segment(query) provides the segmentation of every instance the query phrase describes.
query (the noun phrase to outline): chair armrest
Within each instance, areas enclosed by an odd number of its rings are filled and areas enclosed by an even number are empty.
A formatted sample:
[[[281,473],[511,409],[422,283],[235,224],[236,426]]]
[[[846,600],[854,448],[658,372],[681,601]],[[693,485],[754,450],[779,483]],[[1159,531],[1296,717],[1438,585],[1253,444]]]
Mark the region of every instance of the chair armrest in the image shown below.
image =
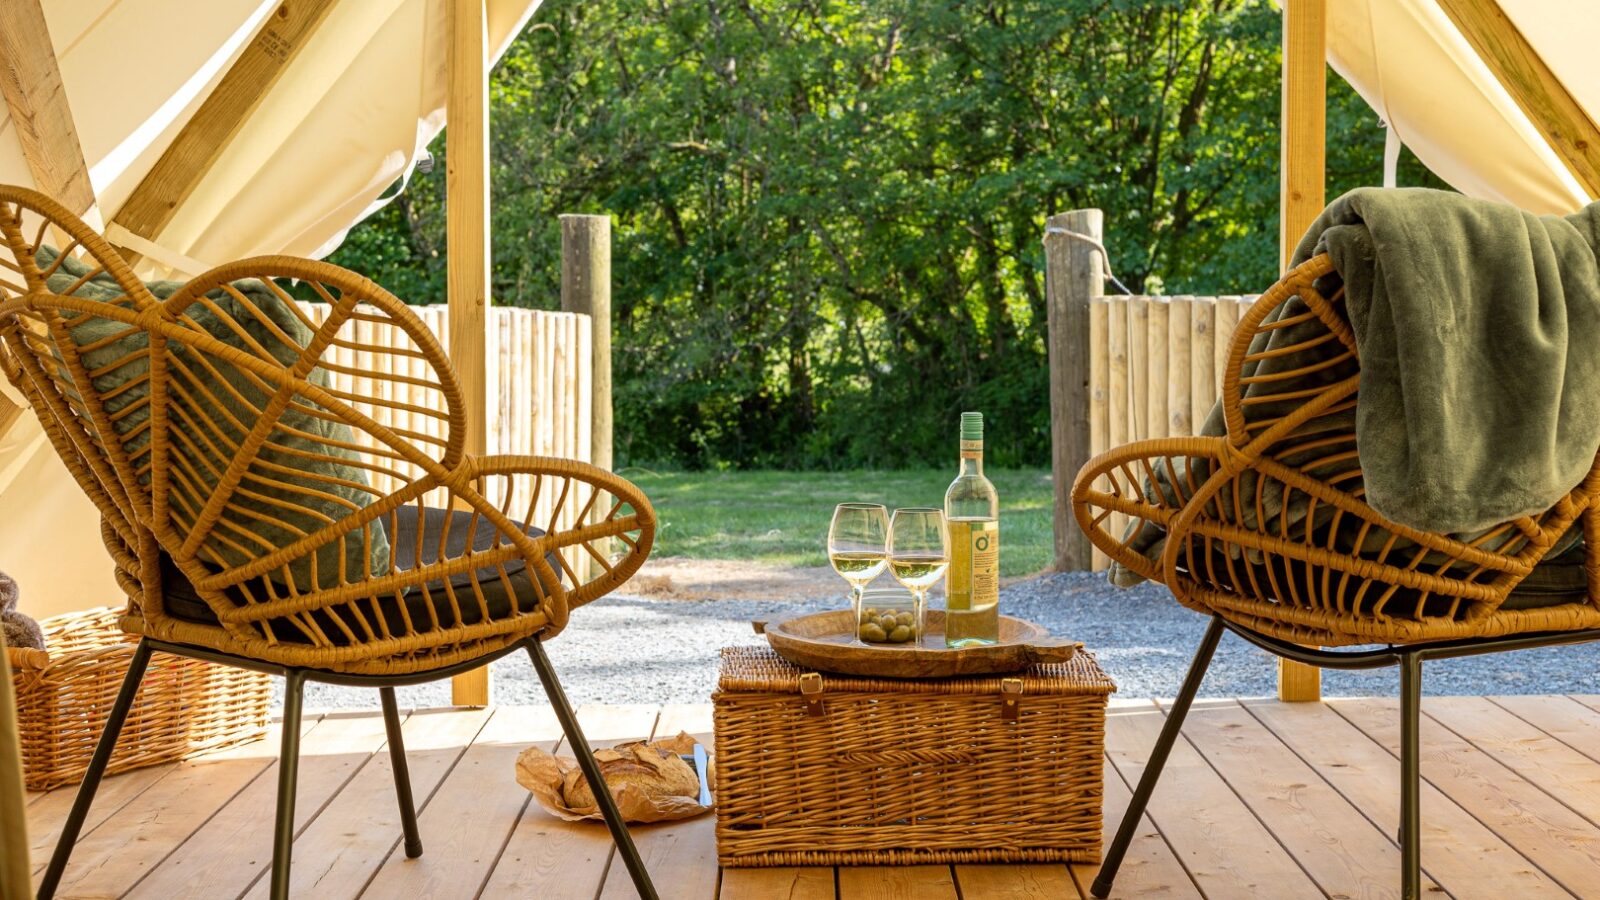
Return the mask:
[[[1089,461],[1077,475],[1071,492],[1075,518],[1093,545],[1115,562],[1145,579],[1162,582],[1161,552],[1172,522],[1215,470],[1228,442],[1222,437],[1188,437],[1144,440],[1113,449]]]
[[[454,496],[524,539],[530,526],[546,532],[536,543],[557,555],[563,576],[575,586],[566,593],[564,608],[551,611],[553,628],[564,628],[567,611],[613,591],[636,573],[650,553],[656,529],[656,516],[650,501],[636,485],[608,471],[581,461],[538,456],[500,455],[465,459],[450,487]]]

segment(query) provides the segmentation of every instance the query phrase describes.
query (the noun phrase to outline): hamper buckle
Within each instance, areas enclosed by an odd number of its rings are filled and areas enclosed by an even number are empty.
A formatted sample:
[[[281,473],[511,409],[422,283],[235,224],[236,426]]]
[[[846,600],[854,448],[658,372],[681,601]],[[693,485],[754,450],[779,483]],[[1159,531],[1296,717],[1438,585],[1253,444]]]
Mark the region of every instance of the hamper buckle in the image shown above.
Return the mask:
[[[1002,721],[1014,722],[1019,720],[1020,712],[1020,701],[1023,691],[1023,684],[1021,678],[1004,678],[1001,683],[1002,709]]]
[[[821,717],[824,713],[822,702],[823,685],[821,675],[815,672],[807,672],[800,675],[800,689],[802,697],[805,701],[808,715]]]

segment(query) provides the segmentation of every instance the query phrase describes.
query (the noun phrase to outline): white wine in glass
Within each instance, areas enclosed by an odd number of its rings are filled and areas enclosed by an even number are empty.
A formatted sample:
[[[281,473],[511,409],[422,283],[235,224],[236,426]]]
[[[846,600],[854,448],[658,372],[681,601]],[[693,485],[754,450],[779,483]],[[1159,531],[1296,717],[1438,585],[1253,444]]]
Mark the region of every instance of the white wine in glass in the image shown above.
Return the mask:
[[[927,590],[944,575],[949,559],[946,521],[942,510],[935,508],[903,508],[895,511],[890,523],[888,546],[889,568],[895,578],[915,596],[915,639],[920,643],[924,629]]]
[[[830,561],[836,572],[851,585],[852,610],[858,615],[861,595],[865,586],[883,572],[886,564],[886,541],[888,525],[888,512],[881,504],[857,503],[844,503],[837,506],[830,526],[828,548]]]
[[[925,591],[938,581],[944,574],[948,563],[944,557],[931,555],[923,556],[909,555],[897,556],[891,560],[890,565],[893,576],[903,585],[910,589]]]

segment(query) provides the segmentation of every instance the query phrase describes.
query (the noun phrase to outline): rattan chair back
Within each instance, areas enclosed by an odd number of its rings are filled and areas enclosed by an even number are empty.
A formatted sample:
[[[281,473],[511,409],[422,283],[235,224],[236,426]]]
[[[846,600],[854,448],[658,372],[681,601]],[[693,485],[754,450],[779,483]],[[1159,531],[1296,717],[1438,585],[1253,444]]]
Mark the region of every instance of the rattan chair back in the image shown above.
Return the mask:
[[[1467,540],[1410,528],[1386,519],[1365,502],[1353,423],[1360,382],[1359,349],[1343,308],[1343,291],[1327,255],[1320,255],[1290,271],[1252,306],[1235,332],[1219,398],[1227,435],[1146,440],[1111,450],[1087,463],[1073,487],[1075,516],[1096,547],[1133,572],[1168,585],[1181,602],[1279,638],[1329,646],[1379,642],[1397,643],[1600,626],[1600,513],[1595,503],[1600,487],[1600,464],[1568,495],[1543,514],[1503,523]],[[1587,537],[1588,601],[1536,609],[1503,609],[1508,594],[1574,526]],[[1135,535],[1141,526],[1166,532],[1158,561],[1135,550]],[[1131,531],[1112,535],[1106,527],[1113,512],[1134,517]],[[1273,333],[1287,328],[1292,340],[1271,340]]]
[[[654,512],[638,488],[607,472],[573,461],[528,457],[475,458],[464,452],[465,416],[461,390],[436,336],[393,295],[359,275],[326,263],[282,256],[248,259],[214,268],[159,299],[98,234],[52,200],[30,190],[0,187],[0,363],[35,409],[56,451],[104,516],[103,536],[131,605],[123,626],[138,633],[281,663],[371,673],[422,671],[480,656],[538,632],[562,629],[570,609],[618,587],[648,555],[654,531]],[[444,534],[428,534],[411,569],[390,565],[403,508],[420,517],[430,505],[467,511],[469,535],[492,528],[493,543],[447,557]],[[162,596],[174,567],[206,601],[216,626],[171,617]],[[296,297],[327,303],[326,318],[312,316]],[[363,390],[337,386],[338,374],[360,376]],[[485,598],[495,592],[514,598],[500,610]]]

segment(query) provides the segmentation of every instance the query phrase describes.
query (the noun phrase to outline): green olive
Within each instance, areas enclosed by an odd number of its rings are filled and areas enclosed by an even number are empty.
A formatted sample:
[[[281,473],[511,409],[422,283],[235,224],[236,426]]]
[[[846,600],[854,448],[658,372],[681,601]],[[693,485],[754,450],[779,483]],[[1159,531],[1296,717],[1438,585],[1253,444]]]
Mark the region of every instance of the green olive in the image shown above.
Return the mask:
[[[859,633],[861,640],[868,642],[885,642],[888,638],[883,628],[876,624],[872,623],[868,623],[861,626]]]
[[[876,608],[866,608],[863,614],[866,618],[870,619],[875,617],[879,614]]]
[[[909,625],[897,625],[888,635],[888,640],[897,643],[905,642],[911,639],[912,635],[912,630]]]
[[[909,611],[902,611],[897,614],[896,619],[897,624],[901,625],[910,626],[913,621],[913,614]]]

